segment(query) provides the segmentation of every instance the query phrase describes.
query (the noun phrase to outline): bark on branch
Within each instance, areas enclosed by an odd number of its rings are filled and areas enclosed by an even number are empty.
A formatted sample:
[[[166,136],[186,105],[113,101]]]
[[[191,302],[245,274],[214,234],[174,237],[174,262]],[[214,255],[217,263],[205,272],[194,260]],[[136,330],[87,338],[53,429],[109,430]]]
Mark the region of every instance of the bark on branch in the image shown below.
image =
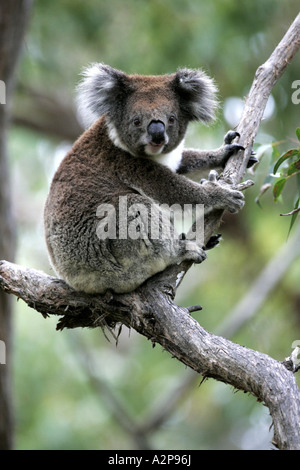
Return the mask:
[[[119,322],[131,327],[152,341],[158,343],[180,361],[206,377],[212,377],[254,395],[268,407],[272,416],[274,425],[274,443],[281,449],[300,449],[300,395],[293,374],[281,363],[264,354],[237,345],[224,338],[213,335],[203,329],[191,316],[187,308],[177,306],[173,301],[177,289],[184,275],[191,265],[187,262],[169,268],[150,279],[134,292],[124,295],[89,296],[73,290],[62,281],[37,271],[3,261],[0,264],[0,288],[23,299],[28,305],[40,312],[45,316],[53,314],[61,316],[57,328],[93,327],[112,328]],[[229,161],[222,178],[237,185],[244,176],[246,166],[268,97],[274,85],[296,53],[300,45],[300,13],[284,37],[265,64],[258,68],[252,87],[246,100],[243,116],[237,129],[241,135],[240,142],[247,150]],[[217,229],[223,213],[216,211],[207,216],[205,222],[205,242]]]

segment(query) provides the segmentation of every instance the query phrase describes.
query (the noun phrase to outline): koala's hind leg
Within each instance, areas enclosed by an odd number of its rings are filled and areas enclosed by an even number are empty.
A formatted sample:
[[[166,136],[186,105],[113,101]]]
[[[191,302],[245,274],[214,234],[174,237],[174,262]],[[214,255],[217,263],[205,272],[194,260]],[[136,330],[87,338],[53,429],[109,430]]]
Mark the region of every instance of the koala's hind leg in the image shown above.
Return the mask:
[[[179,236],[174,228],[173,219],[167,210],[161,208],[146,197],[134,195],[128,198],[127,214],[118,213],[118,220],[117,235],[122,234],[122,238],[118,236],[111,240],[106,239],[100,242],[106,246],[106,250],[101,250],[106,260],[106,265],[110,258],[114,261],[114,268],[106,271],[107,283],[107,288],[119,293],[132,291],[153,275],[164,270],[168,266],[182,262],[185,258],[200,264],[206,257],[205,250],[195,242]],[[107,276],[109,270],[111,275]]]

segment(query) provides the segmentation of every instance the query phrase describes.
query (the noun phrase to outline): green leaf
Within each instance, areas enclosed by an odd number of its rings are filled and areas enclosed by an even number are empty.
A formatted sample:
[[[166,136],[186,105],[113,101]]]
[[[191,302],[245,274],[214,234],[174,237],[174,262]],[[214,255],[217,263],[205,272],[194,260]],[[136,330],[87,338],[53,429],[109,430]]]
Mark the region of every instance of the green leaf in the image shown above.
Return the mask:
[[[300,159],[295,162],[291,163],[289,167],[288,168],[287,173],[288,175],[292,175],[292,174],[296,173],[296,174],[300,172]]]
[[[292,216],[289,229],[288,235],[288,237],[290,233],[294,224],[299,213],[300,212],[295,212]],[[299,207],[300,199],[300,197],[299,197],[296,202],[294,209],[295,210]]]
[[[283,189],[286,182],[286,178],[281,178],[283,179],[278,180],[274,186],[273,189],[273,193],[275,201],[277,201]]]
[[[276,163],[274,167],[273,172],[275,174],[282,163],[289,158],[290,158],[295,155],[298,155],[298,149],[292,149],[288,151],[283,155],[282,155]]]
[[[296,133],[299,143],[299,147],[300,145],[300,128],[298,128],[296,129]]]

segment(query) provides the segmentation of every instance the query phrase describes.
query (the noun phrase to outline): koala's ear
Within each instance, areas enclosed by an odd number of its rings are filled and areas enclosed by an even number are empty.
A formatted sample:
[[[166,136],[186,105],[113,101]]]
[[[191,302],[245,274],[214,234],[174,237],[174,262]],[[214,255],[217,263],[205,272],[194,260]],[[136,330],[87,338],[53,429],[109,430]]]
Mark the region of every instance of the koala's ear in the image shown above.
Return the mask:
[[[213,79],[207,76],[204,71],[190,69],[184,68],[186,69],[179,69],[175,75],[175,88],[180,97],[181,108],[186,112],[190,120],[202,121],[203,123],[207,123],[215,118],[215,113],[218,106],[217,93],[217,88]]]
[[[77,101],[79,117],[85,127],[90,127],[98,118],[104,114],[110,114],[116,110],[117,104],[121,102],[122,95],[129,91],[129,77],[123,72],[101,63],[94,63],[82,71],[83,78],[77,87]]]

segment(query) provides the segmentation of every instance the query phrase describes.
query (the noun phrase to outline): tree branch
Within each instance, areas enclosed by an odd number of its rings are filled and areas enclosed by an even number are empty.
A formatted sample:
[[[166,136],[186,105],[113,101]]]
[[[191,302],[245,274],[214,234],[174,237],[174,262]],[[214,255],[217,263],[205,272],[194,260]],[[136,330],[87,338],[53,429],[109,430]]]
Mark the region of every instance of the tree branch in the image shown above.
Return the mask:
[[[154,277],[132,294],[118,295],[111,298],[103,296],[89,296],[73,290],[63,282],[38,271],[25,268],[3,261],[0,265],[0,287],[5,291],[20,297],[30,306],[41,312],[45,316],[49,313],[63,316],[58,324],[58,328],[83,326],[94,327],[114,326],[119,321],[131,327],[152,341],[160,344],[180,361],[206,377],[211,377],[252,394],[269,407],[274,423],[274,441],[280,449],[300,449],[300,438],[298,430],[300,411],[299,391],[292,373],[286,369],[284,365],[266,355],[235,344],[224,338],[213,335],[204,330],[189,314],[186,308],[176,306],[172,301],[172,293],[168,284],[163,285]]]
[[[280,282],[289,268],[300,254],[300,226],[299,224],[293,236],[285,243],[271,260],[266,265],[254,281],[246,293],[220,325],[217,328],[215,334],[223,336],[230,339],[238,331],[257,313],[270,294]],[[162,398],[156,409],[152,410],[143,425],[143,429],[148,432],[163,423],[172,412],[190,388],[199,380],[198,375],[195,371],[188,369],[179,378],[178,382],[168,394]],[[296,373],[297,366],[289,369]],[[283,361],[284,365],[288,367],[289,362]]]
[[[274,442],[280,449],[300,449],[299,421],[300,417],[300,396],[293,374],[281,363],[264,354],[237,345],[224,338],[213,335],[203,329],[190,315],[188,309],[175,305],[173,301],[177,289],[184,275],[192,264],[187,262],[169,268],[150,279],[135,291],[129,294],[119,295],[89,296],[73,290],[62,281],[37,271],[2,261],[0,265],[0,288],[21,298],[29,305],[44,315],[53,314],[63,317],[58,322],[57,329],[81,327],[91,327],[112,328],[120,322],[134,329],[152,341],[156,342],[183,363],[206,377],[212,377],[254,395],[268,407],[272,416],[274,425]],[[282,40],[266,63],[257,70],[253,84],[246,101],[243,116],[237,130],[241,133],[240,143],[247,147],[245,152],[230,160],[224,172],[223,179],[237,185],[243,177],[267,99],[274,85],[296,53],[300,45],[300,13]],[[222,211],[214,211],[207,216],[205,222],[205,242],[216,231],[222,216]]]
[[[16,104],[13,112],[12,121],[14,125],[26,127],[34,131],[52,135],[58,138],[67,140],[71,142],[76,140],[84,130],[78,122],[74,108],[65,97],[65,94],[61,91],[55,95],[46,94],[27,86],[19,85],[18,106]]]

